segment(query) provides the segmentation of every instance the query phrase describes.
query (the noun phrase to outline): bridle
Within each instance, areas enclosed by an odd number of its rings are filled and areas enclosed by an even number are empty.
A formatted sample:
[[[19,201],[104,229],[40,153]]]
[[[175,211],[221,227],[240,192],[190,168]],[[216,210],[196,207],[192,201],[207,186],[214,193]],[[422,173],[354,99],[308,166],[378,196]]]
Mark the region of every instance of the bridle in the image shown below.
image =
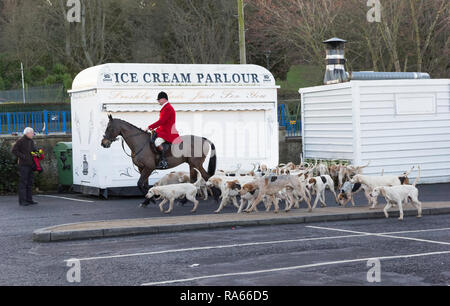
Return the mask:
[[[118,140],[118,137],[113,138],[106,135],[106,132],[103,137],[105,139],[106,139],[112,143]],[[119,135],[121,135],[120,133]]]

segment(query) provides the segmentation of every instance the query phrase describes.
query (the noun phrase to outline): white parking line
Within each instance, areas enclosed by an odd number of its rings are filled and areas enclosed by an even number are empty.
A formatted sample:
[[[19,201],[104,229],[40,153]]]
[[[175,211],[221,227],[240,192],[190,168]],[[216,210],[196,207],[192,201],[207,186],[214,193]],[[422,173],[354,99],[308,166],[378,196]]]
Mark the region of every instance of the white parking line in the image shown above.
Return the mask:
[[[201,247],[197,247],[178,249],[173,249],[158,251],[144,252],[138,253],[124,254],[105,256],[89,257],[77,259],[80,261],[88,261],[106,259],[123,258],[127,257],[142,256],[157,255],[162,254],[195,251],[203,250],[220,249],[239,247],[254,246],[260,245],[275,244],[309,241],[325,240],[338,239],[358,237],[365,236],[370,236],[374,234],[368,233],[359,233],[357,234],[348,235],[342,236],[329,236],[325,237],[305,238],[285,240],[266,241],[258,242],[245,243],[225,245],[207,246]],[[393,232],[379,233],[381,234],[398,234],[407,233],[426,232],[437,231],[450,230],[450,228],[441,228],[437,229],[416,230],[408,231]],[[66,262],[69,260],[65,260]]]
[[[319,240],[347,238],[357,236],[365,236],[365,234],[358,235],[332,236],[325,237],[307,238],[285,240],[267,241],[236,244],[211,246],[197,247],[178,249],[173,249],[158,251],[129,254],[114,255],[108,256],[104,256],[81,258],[76,260],[82,261],[86,261],[104,259],[122,258],[126,257],[154,255],[170,253],[175,253],[201,250],[220,249],[237,247],[254,246],[259,245],[274,244],[295,242]],[[64,260],[67,262],[68,260]]]
[[[381,234],[397,234],[414,233],[429,232],[442,231],[446,231],[450,230],[450,228],[437,228],[433,229],[417,230],[400,231],[394,232],[390,232],[378,233]]]
[[[94,203],[95,201],[79,199],[64,197],[59,196],[45,195],[39,195],[37,196],[41,197],[56,198],[61,199],[73,201],[89,203]]]
[[[265,273],[284,271],[295,270],[299,269],[317,267],[331,265],[350,263],[361,262],[366,262],[371,259],[388,260],[406,258],[410,258],[426,256],[433,256],[446,254],[450,254],[450,251],[442,251],[440,252],[436,252],[402,255],[392,256],[376,257],[353,259],[336,261],[294,266],[278,268],[262,270],[240,272],[220,274],[201,276],[183,279],[169,280],[165,281],[151,282],[142,284],[142,286],[148,286],[170,284],[182,282],[186,282],[205,279],[225,277],[231,276],[250,275]]]
[[[344,232],[362,235],[374,236],[391,238],[396,239],[410,240],[414,241],[431,243],[443,245],[450,245],[450,243],[449,242],[445,242],[430,240],[417,238],[407,237],[403,237],[390,235],[390,233],[372,233],[356,231],[341,229],[324,227],[314,226],[306,226],[309,228],[321,229],[331,231],[335,231]],[[402,233],[408,233],[413,231],[406,231]],[[402,232],[397,232],[397,234],[401,233]]]

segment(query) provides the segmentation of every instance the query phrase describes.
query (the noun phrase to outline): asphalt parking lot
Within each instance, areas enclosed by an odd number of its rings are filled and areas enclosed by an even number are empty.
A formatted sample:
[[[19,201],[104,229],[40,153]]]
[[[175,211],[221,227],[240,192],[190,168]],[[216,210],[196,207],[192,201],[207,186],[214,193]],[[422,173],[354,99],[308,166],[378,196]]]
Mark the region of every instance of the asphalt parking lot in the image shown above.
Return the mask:
[[[408,218],[407,222],[400,222],[395,219],[360,220],[347,222],[323,223],[228,229],[106,239],[42,244],[23,240],[23,236],[2,237],[2,245],[8,240],[8,246],[2,249],[0,285],[72,285],[65,280],[68,269],[66,261],[76,257],[80,261],[82,285],[269,285],[450,285],[450,226],[447,215],[425,217],[421,219]],[[367,283],[368,261],[372,258],[380,258],[381,283]]]
[[[114,199],[107,201],[76,195],[64,195],[67,199],[44,196],[36,197],[41,205],[30,207],[18,207],[15,197],[0,197],[0,270],[0,285],[75,285],[67,282],[66,274],[69,269],[66,260],[75,258],[81,261],[81,285],[327,285],[450,285],[450,215],[425,216],[420,219],[409,217],[400,223],[396,218],[367,220],[254,227],[243,227],[142,236],[48,243],[37,243],[31,241],[31,232],[37,228],[65,223],[106,219],[151,217],[162,215],[155,206],[140,210],[137,205],[141,199]],[[421,186],[421,201],[448,201],[448,185]],[[370,258],[380,258],[381,283],[371,283],[367,282],[368,262]],[[202,204],[198,213],[210,213],[217,205],[211,201]],[[175,206],[174,214],[189,214],[190,207],[187,203],[185,207]],[[224,212],[231,212],[235,209],[228,206]],[[366,205],[365,200],[360,200],[361,205]]]

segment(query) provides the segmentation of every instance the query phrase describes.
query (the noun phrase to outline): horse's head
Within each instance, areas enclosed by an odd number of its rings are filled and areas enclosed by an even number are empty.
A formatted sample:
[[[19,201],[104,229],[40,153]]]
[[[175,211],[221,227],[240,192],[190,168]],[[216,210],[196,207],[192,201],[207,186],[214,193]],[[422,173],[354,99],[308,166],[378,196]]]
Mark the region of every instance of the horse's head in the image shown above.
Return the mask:
[[[109,115],[109,121],[103,138],[101,144],[102,147],[106,148],[110,148],[112,142],[116,141],[118,136],[120,135],[120,129],[118,126],[118,121],[113,119],[112,115]]]

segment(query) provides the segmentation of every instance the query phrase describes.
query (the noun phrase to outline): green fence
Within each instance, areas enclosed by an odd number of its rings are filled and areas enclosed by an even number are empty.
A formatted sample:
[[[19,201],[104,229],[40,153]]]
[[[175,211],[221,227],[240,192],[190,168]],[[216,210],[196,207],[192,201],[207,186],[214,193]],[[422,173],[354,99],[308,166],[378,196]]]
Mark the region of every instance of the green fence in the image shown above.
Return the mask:
[[[53,84],[53,85],[30,87],[25,87],[25,103],[63,103],[68,101],[68,97],[64,87],[62,84]],[[13,90],[0,91],[0,103],[23,103],[23,89],[15,89]]]

